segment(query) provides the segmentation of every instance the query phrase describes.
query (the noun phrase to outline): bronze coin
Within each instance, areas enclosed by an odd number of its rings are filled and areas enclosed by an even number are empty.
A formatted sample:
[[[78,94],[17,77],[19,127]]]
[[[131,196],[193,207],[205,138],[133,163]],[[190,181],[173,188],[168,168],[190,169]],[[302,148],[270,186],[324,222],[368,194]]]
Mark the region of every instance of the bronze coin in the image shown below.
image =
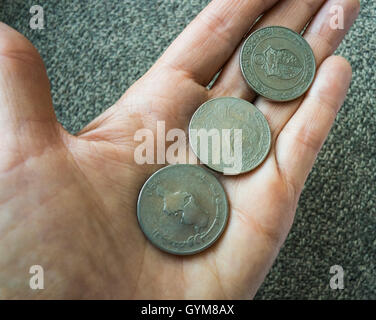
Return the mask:
[[[253,90],[258,94],[268,99],[276,101],[291,101],[301,96],[308,90],[312,83],[315,75],[316,69],[315,57],[310,46],[302,36],[294,31],[284,27],[276,26],[271,26],[260,29],[251,34],[246,40],[242,48],[240,56],[240,62],[242,73],[246,81]]]

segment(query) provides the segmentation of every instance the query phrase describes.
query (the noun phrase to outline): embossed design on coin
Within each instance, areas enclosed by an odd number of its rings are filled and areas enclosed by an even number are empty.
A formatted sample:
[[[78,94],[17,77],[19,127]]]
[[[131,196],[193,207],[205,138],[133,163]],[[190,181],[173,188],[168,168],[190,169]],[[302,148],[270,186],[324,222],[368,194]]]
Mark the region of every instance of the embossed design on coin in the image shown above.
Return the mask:
[[[260,165],[264,160],[268,154],[271,146],[271,132],[267,121],[261,112],[252,104],[247,101],[241,99],[230,97],[222,97],[207,101],[197,110],[190,121],[189,130],[190,145],[198,158],[205,164],[212,169],[216,171],[231,175],[239,174],[251,171]],[[209,132],[218,132],[219,136],[216,140],[214,135],[210,135]],[[225,139],[226,130],[228,134],[228,139]],[[227,153],[227,159],[224,157]],[[207,132],[204,136],[203,132]]]
[[[245,42],[241,50],[240,59],[241,70],[246,81],[255,92],[269,99],[277,101],[288,101],[296,99],[305,93],[309,88],[314,78],[316,70],[315,58],[312,49],[303,37],[299,34],[285,27],[274,26],[260,29],[251,34]]]
[[[208,225],[208,214],[205,208],[201,207],[200,205],[193,195],[187,192],[178,191],[173,193],[168,193],[163,196],[163,212],[168,215],[181,216],[180,223],[188,225],[193,225],[196,232],[200,231]]]
[[[167,252],[180,255],[194,254],[207,248],[215,242],[222,233],[226,225],[228,217],[228,208],[227,199],[223,187],[215,177],[208,170],[196,165],[179,165],[168,166],[154,173],[146,182],[140,192],[137,207],[137,217],[142,230],[148,239],[159,248]]]
[[[276,50],[270,46],[261,54],[257,54],[255,57],[255,63],[261,65],[265,73],[268,77],[275,76],[281,79],[285,80],[292,79],[298,75],[302,72],[303,68],[298,58],[292,53],[288,49]]]

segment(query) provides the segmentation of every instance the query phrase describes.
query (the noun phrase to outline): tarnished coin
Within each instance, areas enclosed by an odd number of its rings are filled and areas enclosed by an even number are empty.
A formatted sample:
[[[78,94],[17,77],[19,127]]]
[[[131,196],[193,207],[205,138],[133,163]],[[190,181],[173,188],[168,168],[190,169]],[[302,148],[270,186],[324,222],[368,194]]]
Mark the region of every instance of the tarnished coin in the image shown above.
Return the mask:
[[[309,88],[314,78],[316,70],[316,65],[314,55],[310,46],[304,38],[299,34],[285,27],[272,26],[260,29],[251,34],[246,40],[242,48],[240,56],[240,63],[242,72],[245,79],[251,88],[257,93],[269,99],[277,101],[291,101],[303,95]]]
[[[224,189],[215,176],[205,169],[197,165],[188,165],[178,164],[164,167],[152,175],[146,182],[140,192],[137,207],[137,217],[142,230],[148,239],[156,246],[162,250],[173,254],[184,255],[194,254],[202,251],[210,246],[217,240],[224,230],[228,217],[228,204]]]
[[[267,121],[261,112],[252,104],[247,101],[241,99],[230,97],[222,97],[210,100],[202,105],[194,114],[190,122],[189,129],[189,134],[190,144],[194,152],[201,162],[205,164],[210,168],[216,171],[231,175],[239,174],[251,171],[261,164],[268,154],[271,146],[271,132]]]

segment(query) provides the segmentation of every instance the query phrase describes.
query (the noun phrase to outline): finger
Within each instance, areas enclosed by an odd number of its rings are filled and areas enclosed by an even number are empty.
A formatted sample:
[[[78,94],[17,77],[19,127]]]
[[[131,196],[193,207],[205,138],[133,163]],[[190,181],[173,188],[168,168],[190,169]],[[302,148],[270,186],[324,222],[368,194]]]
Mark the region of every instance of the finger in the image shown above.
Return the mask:
[[[322,7],[304,34],[305,38],[312,48],[315,56],[316,63],[318,68],[323,61],[335,51],[352,25],[358,14],[360,5],[358,0],[330,0]],[[273,134],[273,140],[277,137],[279,133],[287,122],[296,111],[304,98],[304,96],[294,101],[283,103],[269,101],[259,96],[255,103],[264,114],[268,120]],[[344,17],[344,29],[332,29],[331,22],[333,16],[331,12],[331,8],[336,5],[340,5],[343,9]]]
[[[252,179],[246,176],[230,177],[223,181],[229,195],[231,212],[228,228],[223,237],[221,251],[218,250],[218,269],[229,269],[233,271],[227,276],[229,284],[236,283],[251,283],[250,295],[253,296],[269,270],[292,224],[297,198],[307,175],[312,166],[315,157],[328,132],[338,110],[344,99],[351,77],[351,69],[348,64],[343,58],[331,57],[326,60],[319,69],[316,82],[309,92],[307,98],[279,136],[276,146],[276,158],[269,156],[263,165],[263,170],[257,170],[252,173]],[[250,192],[257,201],[252,203],[251,209],[249,197]],[[276,160],[280,169],[276,175],[275,164]],[[290,184],[281,183],[287,180],[295,187],[293,189]],[[287,178],[281,180],[280,175]]]
[[[27,39],[13,29],[0,22],[0,132],[2,136],[0,144],[0,150],[7,152],[21,144],[31,150],[36,150],[40,151],[42,147],[58,136],[58,128],[52,104],[49,83],[43,63],[37,51]]]
[[[297,32],[301,32],[308,22],[314,16],[325,1],[325,0],[287,0],[278,3],[263,16],[256,25],[252,28],[252,32],[260,28],[273,25],[277,25],[286,27],[296,31]],[[212,96],[234,96],[251,101],[255,98],[256,94],[250,88],[244,80],[240,69],[239,58],[241,47],[240,45],[224,68],[220,76],[216,82],[212,90]]]
[[[173,43],[167,50],[161,58],[158,63],[166,65],[175,70],[183,72],[191,78],[203,85],[207,85],[214,76],[228,59],[236,48],[244,35],[252,25],[258,16],[274,4],[278,0],[213,0],[196,18]]]
[[[285,126],[278,138],[276,146],[276,156],[280,169],[296,189],[300,191],[312,167],[316,157],[324,142],[335,119],[336,115],[344,101],[351,79],[352,74],[350,65],[344,58],[334,56],[327,59],[322,65],[319,71],[315,82],[299,109]]]
[[[309,29],[318,28],[326,33],[318,35],[320,41],[310,38],[308,41],[316,44],[313,48],[317,64],[319,70],[323,57],[326,56],[331,55],[341,41],[355,19],[358,7],[355,5],[360,3],[356,0],[331,0],[321,8],[319,12],[314,19]],[[263,98],[259,97],[255,102],[259,109],[263,112],[267,119],[271,129],[273,142],[280,138],[279,137],[281,130],[298,109],[302,102],[303,98],[298,99],[295,101],[284,103],[274,103]],[[332,30],[329,26],[330,20],[324,18],[330,11],[330,7],[335,3],[341,3],[344,9],[345,27],[343,30]],[[242,189],[248,189],[257,174],[257,170],[252,175],[252,179],[244,179],[242,182]],[[276,167],[275,157],[269,156],[270,161],[264,161],[263,168],[267,165]],[[274,155],[276,148],[272,148],[270,155]],[[278,144],[273,143],[274,147]],[[328,44],[332,44],[329,48]],[[258,220],[262,220],[261,216]]]

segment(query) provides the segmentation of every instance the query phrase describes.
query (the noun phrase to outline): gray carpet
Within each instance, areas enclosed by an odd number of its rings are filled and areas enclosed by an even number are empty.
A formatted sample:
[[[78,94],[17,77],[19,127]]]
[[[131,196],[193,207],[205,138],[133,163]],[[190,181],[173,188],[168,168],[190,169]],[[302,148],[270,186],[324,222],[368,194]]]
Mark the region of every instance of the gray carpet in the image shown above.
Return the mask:
[[[317,161],[303,192],[293,228],[280,255],[257,296],[258,299],[376,299],[376,75],[376,2],[372,0],[363,0],[360,16],[352,30],[338,51],[350,61],[354,70],[354,78],[347,100]],[[0,0],[0,20],[14,27],[30,39],[43,56],[52,85],[54,104],[59,121],[72,133],[76,132],[118,99],[122,93],[148,69],[169,44],[206,4],[209,0],[87,0],[60,0],[38,1],[45,8],[46,28],[42,31],[34,31],[29,28],[30,8],[36,1]],[[345,290],[333,290],[329,288],[330,266],[340,264],[345,270]]]

